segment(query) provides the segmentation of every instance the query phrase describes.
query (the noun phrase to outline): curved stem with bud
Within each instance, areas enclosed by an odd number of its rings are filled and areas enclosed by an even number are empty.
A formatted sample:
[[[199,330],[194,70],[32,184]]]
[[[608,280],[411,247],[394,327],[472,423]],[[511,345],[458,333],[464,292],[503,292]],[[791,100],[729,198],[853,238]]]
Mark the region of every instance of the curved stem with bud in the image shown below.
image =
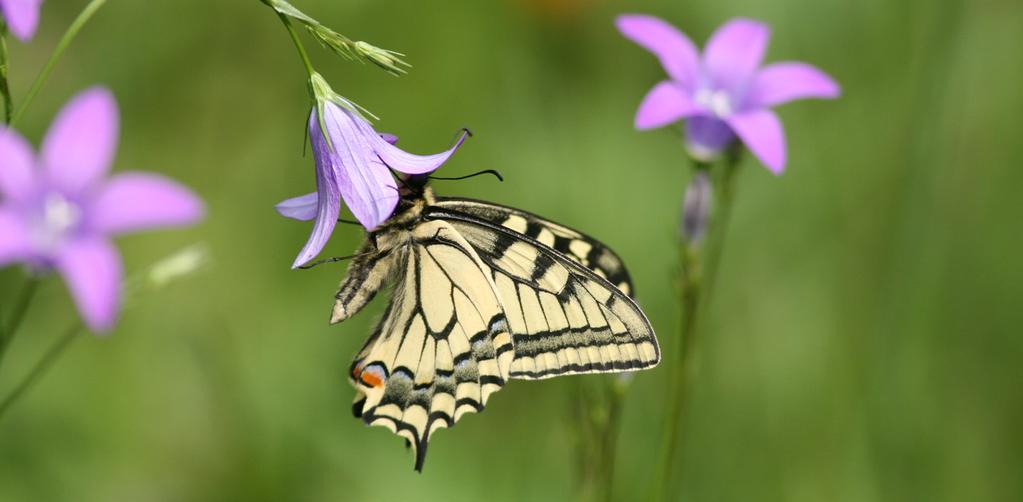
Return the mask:
[[[410,65],[401,59],[404,55],[398,52],[380,48],[364,41],[355,41],[329,28],[284,0],[259,0],[275,11],[289,27],[293,38],[298,43],[293,29],[290,25],[294,21],[304,26],[309,32],[320,44],[346,59],[371,63],[394,75],[399,76],[406,73]],[[300,52],[304,53],[304,49],[299,48]],[[303,60],[308,59],[303,53]],[[312,66],[307,64],[307,68]]]

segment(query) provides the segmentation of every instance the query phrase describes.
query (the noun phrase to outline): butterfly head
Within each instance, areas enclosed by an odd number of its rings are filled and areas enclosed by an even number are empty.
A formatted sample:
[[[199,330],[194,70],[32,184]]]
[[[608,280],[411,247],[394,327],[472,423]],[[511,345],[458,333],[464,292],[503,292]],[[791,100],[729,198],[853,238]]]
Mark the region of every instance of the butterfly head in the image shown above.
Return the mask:
[[[429,175],[423,174],[421,175],[401,175],[398,179],[400,200],[391,219],[396,223],[411,223],[418,219],[424,207],[435,202],[432,190],[428,185]]]

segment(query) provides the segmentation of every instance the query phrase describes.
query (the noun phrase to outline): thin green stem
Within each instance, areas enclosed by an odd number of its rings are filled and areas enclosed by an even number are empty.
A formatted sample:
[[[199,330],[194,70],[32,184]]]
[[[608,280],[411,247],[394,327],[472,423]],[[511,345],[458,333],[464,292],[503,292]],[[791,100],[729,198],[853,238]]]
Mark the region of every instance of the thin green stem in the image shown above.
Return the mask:
[[[13,127],[19,120],[27,108],[48,78],[53,68],[64,52],[83,27],[107,0],[92,0],[83,9],[67,29],[34,81],[25,97],[17,108],[9,123]]]
[[[598,381],[580,381],[574,395],[573,404],[575,411],[573,415],[572,428],[578,433],[577,440],[578,499],[583,502],[608,502],[612,499],[614,471],[619,423],[626,386],[618,377],[608,375]]]
[[[739,158],[736,153],[723,167],[723,172],[715,187],[715,198],[718,210],[714,217],[714,224],[717,228],[714,240],[709,243],[711,246],[706,265],[704,293],[705,297],[710,298],[712,291],[716,284],[716,279],[724,247],[725,238],[732,211],[735,186],[735,177],[738,167]]]
[[[298,36],[297,32],[287,16],[278,12],[278,15],[288,32],[292,40],[293,41],[307,72],[310,77],[316,73],[313,67],[310,59],[305,49]]]
[[[14,304],[10,319],[6,324],[0,323],[0,364],[2,364],[4,356],[9,346],[18,330],[38,287],[39,279],[31,275],[24,284]]]
[[[13,102],[9,87],[8,76],[9,63],[8,60],[8,51],[6,43],[6,37],[8,30],[5,22],[0,19],[0,94],[2,94],[4,105],[4,124],[10,124],[13,111]]]
[[[680,426],[690,394],[690,389],[697,367],[700,319],[704,317],[716,278],[733,201],[734,177],[739,160],[737,156],[730,156],[722,169],[722,173],[715,182],[714,212],[707,229],[708,239],[705,250],[699,242],[682,241],[679,250],[679,267],[680,309],[679,332],[680,348],[675,352],[669,372],[667,407],[663,424],[661,450],[659,455],[651,499],[656,502],[667,500],[674,476],[680,471],[675,462],[680,442]]]
[[[609,502],[613,501],[614,473],[615,461],[617,457],[617,447],[621,412],[625,394],[626,384],[621,381],[620,376],[606,376],[605,391],[608,395],[608,418],[602,436],[603,445],[600,459],[601,465],[599,478],[602,484],[601,495],[602,502]]]
[[[0,404],[0,420],[4,415],[41,377],[43,377],[74,339],[76,339],[83,328],[82,324],[76,323],[67,330],[54,343],[30,371],[15,387]]]

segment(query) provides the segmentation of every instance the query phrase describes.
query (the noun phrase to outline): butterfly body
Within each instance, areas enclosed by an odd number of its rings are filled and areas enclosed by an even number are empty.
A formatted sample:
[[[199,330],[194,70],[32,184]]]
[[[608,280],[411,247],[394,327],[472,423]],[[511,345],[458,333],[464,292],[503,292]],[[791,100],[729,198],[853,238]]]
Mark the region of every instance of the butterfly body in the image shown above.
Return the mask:
[[[353,362],[349,375],[358,392],[352,410],[368,424],[384,426],[407,439],[416,453],[416,470],[422,467],[428,441],[437,429],[453,426],[464,414],[481,411],[492,393],[502,388],[509,379],[542,379],[559,375],[634,370],[652,367],[659,361],[659,351],[653,331],[639,307],[627,296],[633,288],[621,260],[604,245],[580,233],[524,211],[470,199],[437,199],[425,184],[409,183],[402,191],[401,203],[391,219],[368,235],[337,292],[330,322],[337,323],[359,312],[385,285],[394,284],[392,296],[384,316]]]

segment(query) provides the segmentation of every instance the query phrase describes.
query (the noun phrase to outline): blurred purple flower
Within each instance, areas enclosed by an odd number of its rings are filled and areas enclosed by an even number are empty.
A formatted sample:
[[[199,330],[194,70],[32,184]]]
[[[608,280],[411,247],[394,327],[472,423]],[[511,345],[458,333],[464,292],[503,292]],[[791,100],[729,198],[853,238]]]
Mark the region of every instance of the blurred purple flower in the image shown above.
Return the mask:
[[[27,41],[32,38],[36,30],[38,24],[40,7],[43,0],[0,0],[0,12],[3,16],[3,20],[15,36],[23,41]]]
[[[328,137],[324,136],[316,108],[311,114],[308,126],[315,162],[317,192],[285,200],[275,206],[279,213],[290,218],[306,221],[315,219],[314,227],[307,242],[293,263],[292,268],[297,268],[314,258],[324,247],[336,224],[342,199],[361,224],[368,230],[374,229],[390,217],[399,202],[398,187],[389,169],[408,174],[424,174],[439,168],[461,145],[468,133],[463,133],[451,148],[438,154],[423,156],[410,154],[394,146],[395,136],[378,134],[368,122],[357,114],[328,100],[323,105],[325,126]]]
[[[783,62],[760,67],[769,40],[769,29],[764,23],[742,18],[730,20],[712,35],[701,56],[695,46],[685,35],[663,20],[647,15],[624,15],[617,18],[616,25],[623,35],[656,55],[670,78],[656,85],[642,101],[635,119],[635,126],[642,130],[664,126],[685,118],[687,146],[694,157],[707,160],[717,155],[738,137],[763,164],[776,174],[783,172],[786,162],[786,148],[782,124],[770,108],[789,101],[806,98],[836,98],[840,92],[839,86],[830,77],[813,66],[797,62]]]
[[[119,254],[108,238],[119,234],[152,228],[193,223],[203,216],[203,204],[190,190],[162,176],[139,172],[120,173],[104,180],[116,150],[119,118],[116,103],[111,93],[104,88],[94,88],[77,95],[61,110],[47,134],[37,159],[28,142],[12,129],[0,129],[0,266],[19,261],[40,270],[56,269],[63,277],[86,324],[95,331],[108,331],[115,323],[121,299],[122,268]]]

